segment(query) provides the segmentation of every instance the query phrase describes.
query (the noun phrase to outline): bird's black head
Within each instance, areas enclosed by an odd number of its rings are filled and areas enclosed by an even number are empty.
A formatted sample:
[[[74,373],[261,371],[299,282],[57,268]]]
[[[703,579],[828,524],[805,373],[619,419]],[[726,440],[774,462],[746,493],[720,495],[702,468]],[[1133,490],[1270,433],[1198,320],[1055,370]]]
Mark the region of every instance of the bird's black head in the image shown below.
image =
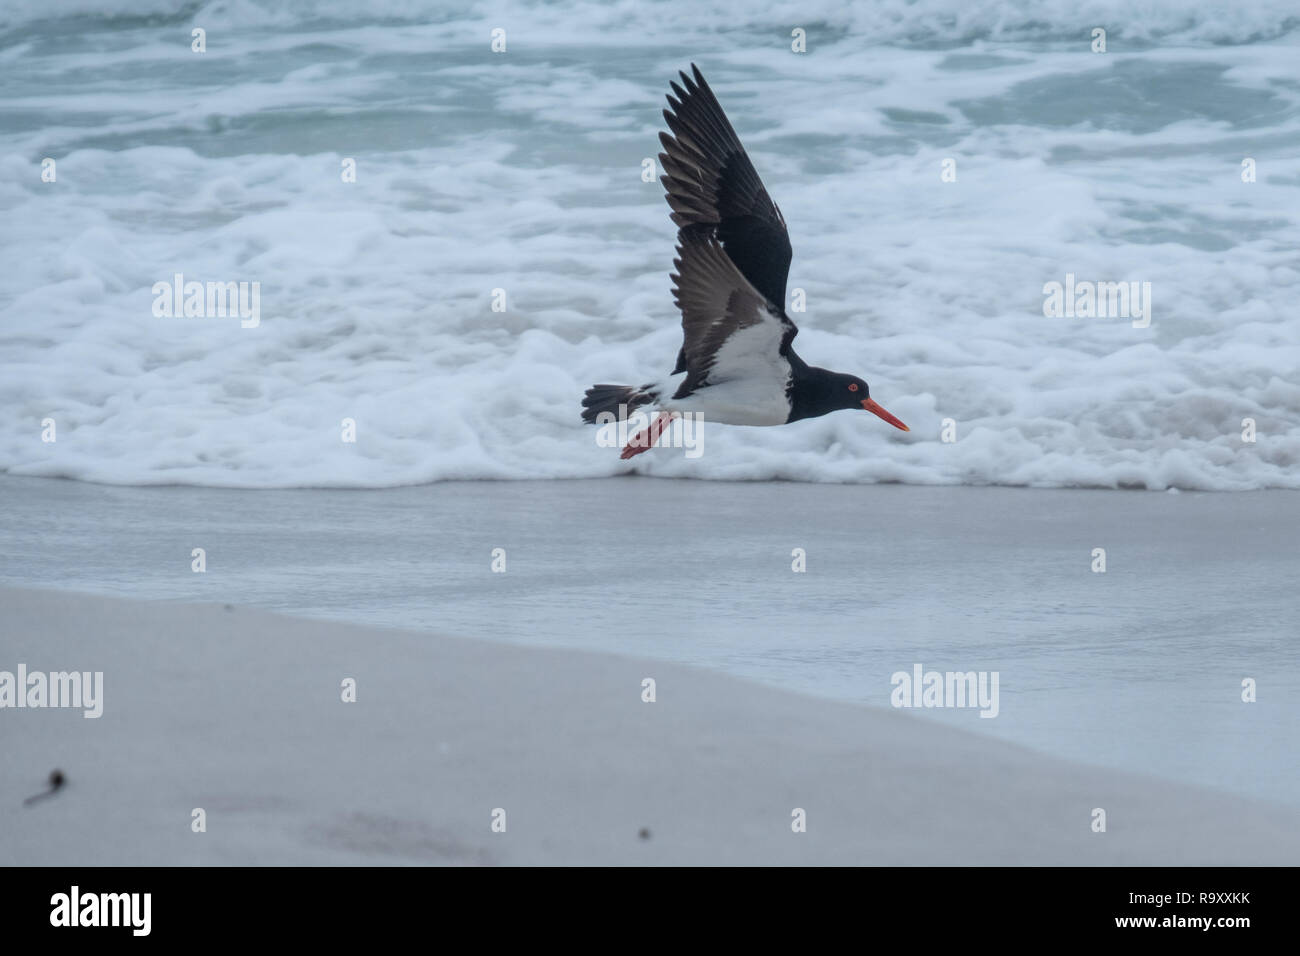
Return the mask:
[[[838,386],[835,390],[838,398],[837,408],[860,408],[863,401],[870,398],[868,384],[863,380],[855,376],[841,373],[831,373],[834,380],[833,387]]]
[[[897,428],[908,432],[908,426],[887,411],[870,397],[868,384],[862,379],[855,376],[807,366],[802,375],[796,374],[791,386],[792,410],[790,421],[820,416],[836,410],[847,409],[861,409],[870,411]]]

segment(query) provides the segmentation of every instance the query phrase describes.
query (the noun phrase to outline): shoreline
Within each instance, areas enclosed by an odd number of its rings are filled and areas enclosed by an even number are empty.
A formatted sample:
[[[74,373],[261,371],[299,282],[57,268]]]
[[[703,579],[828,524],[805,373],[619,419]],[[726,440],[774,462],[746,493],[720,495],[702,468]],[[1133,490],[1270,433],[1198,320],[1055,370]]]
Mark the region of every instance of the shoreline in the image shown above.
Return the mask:
[[[0,587],[55,587],[112,597],[230,604],[310,618],[451,634],[469,639],[615,653],[695,665],[831,700],[890,707],[891,675],[922,665],[942,672],[1000,672],[1002,703],[997,720],[974,720],[963,710],[927,709],[924,717],[1084,764],[1142,773],[1300,808],[1300,768],[1288,743],[1300,736],[1300,670],[1290,636],[1296,615],[1293,545],[1300,518],[1290,499],[1258,494],[1096,495],[1076,491],[776,484],[658,481],[463,482],[361,495],[342,490],[265,493],[184,487],[138,488],[0,478]],[[1241,680],[1259,681],[1259,702],[1242,703]],[[1107,574],[1092,573],[1092,550],[1106,548]],[[192,573],[193,549],[205,549],[206,573]],[[508,573],[493,573],[496,551],[508,556]]]
[[[21,661],[34,670],[104,670],[103,717],[87,721],[76,711],[3,710],[10,772],[0,782],[0,857],[10,864],[688,864],[1292,865],[1300,856],[1300,814],[1288,808],[1125,773],[1076,765],[998,740],[890,711],[819,699],[677,664],[575,650],[529,647],[289,617],[225,606],[117,599],[52,590],[2,589],[4,669]],[[30,807],[22,805],[57,767],[67,776],[66,788]],[[356,703],[341,701],[341,680],[356,680]],[[205,811],[207,832],[190,832],[193,809]],[[1107,832],[1090,829],[1096,807],[1107,810]],[[791,831],[794,810],[806,811],[807,832]],[[655,679],[656,701],[641,700],[646,677]],[[506,812],[506,833],[490,829],[497,809]]]
[[[716,477],[685,474],[657,474],[630,467],[625,471],[608,475],[541,475],[533,477],[489,476],[470,478],[453,477],[388,484],[359,485],[339,484],[252,485],[234,483],[117,481],[61,474],[24,474],[0,468],[0,481],[41,482],[61,482],[115,489],[262,492],[299,492],[308,491],[368,493],[462,485],[489,484],[548,484],[581,482],[598,483],[638,480],[668,483],[695,482],[711,485],[787,485],[816,487],[867,488],[963,489],[1075,493],[1079,492],[1132,493],[1159,495],[1209,495],[1230,497],[1272,493],[1300,495],[1300,488],[1273,486],[1254,488],[1182,488],[1175,486],[1155,488],[1133,484],[1110,485],[1088,484],[925,482],[897,480],[847,481],[804,479],[781,477]]]

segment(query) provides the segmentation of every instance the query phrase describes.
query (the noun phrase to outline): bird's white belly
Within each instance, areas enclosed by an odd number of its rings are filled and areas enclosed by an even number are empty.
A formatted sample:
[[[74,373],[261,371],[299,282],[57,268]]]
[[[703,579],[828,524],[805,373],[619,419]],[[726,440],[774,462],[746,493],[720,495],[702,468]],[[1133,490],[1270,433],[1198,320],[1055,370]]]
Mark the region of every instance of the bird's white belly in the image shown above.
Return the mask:
[[[734,425],[769,426],[785,424],[790,414],[790,407],[783,384],[761,379],[723,382],[703,388],[691,395],[681,399],[668,398],[660,403],[664,410],[700,415],[703,421]]]
[[[661,405],[665,410],[694,413],[703,416],[703,420],[732,425],[767,426],[785,424],[791,412],[787,391],[792,372],[789,361],[778,352],[784,330],[768,310],[763,311],[763,320],[739,329],[730,335],[717,351],[708,376],[709,384],[682,399],[667,398]],[[674,396],[676,388],[660,391],[663,396]]]

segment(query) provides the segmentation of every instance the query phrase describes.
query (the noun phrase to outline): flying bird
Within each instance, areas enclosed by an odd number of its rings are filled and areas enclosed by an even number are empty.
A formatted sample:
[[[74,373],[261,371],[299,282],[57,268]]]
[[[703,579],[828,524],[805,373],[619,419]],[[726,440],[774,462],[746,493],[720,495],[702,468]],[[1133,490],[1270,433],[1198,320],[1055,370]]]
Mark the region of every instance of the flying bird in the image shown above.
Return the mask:
[[[684,340],[673,372],[664,381],[638,387],[596,384],[585,392],[582,417],[586,423],[618,421],[642,405],[659,409],[652,423],[630,440],[620,456],[625,460],[653,446],[676,413],[699,413],[703,420],[735,425],[772,426],[820,416],[839,409],[868,410],[904,432],[909,428],[870,397],[868,385],[862,378],[807,365],[791,347],[798,330],[783,308],[792,250],[783,216],[769,196],[736,133],[698,68],[692,63],[693,78],[681,73],[663,115],[671,132],[660,132],[662,181],[679,235],[672,277],[675,303],[681,311]]]

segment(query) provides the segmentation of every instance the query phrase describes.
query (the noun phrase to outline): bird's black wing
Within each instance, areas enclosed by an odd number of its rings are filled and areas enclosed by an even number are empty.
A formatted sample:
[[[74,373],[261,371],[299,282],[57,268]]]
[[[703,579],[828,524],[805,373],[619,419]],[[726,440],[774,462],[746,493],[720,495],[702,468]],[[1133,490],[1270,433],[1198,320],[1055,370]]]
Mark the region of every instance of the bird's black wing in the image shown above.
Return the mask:
[[[776,308],[783,307],[792,251],[784,219],[770,197],[723,110],[697,67],[692,63],[693,78],[681,73],[682,85],[672,84],[674,95],[667,98],[672,109],[663,112],[672,134],[659,134],[665,151],[658,156],[665,173],[662,178],[673,219],[682,236],[699,235],[716,237],[744,277]]]
[[[787,316],[750,283],[717,240],[708,237],[683,235],[674,264],[678,271],[672,275],[674,300],[681,311],[684,339],[679,363],[688,374],[674,397],[681,398],[706,385],[739,380],[750,381],[758,389],[769,379],[773,391],[784,389],[791,369],[786,356],[797,329]]]

